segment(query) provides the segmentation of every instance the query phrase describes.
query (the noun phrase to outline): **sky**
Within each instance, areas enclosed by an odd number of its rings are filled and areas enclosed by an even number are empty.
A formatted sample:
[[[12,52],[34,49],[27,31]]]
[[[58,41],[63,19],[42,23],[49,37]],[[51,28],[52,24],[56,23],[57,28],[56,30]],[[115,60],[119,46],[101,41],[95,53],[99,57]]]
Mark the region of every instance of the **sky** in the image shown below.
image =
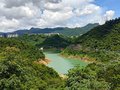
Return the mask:
[[[106,10],[114,10],[115,12],[114,18],[119,17],[120,17],[120,0],[102,0],[102,3],[101,0],[95,0],[94,4],[95,2],[95,4],[100,6]]]
[[[120,16],[120,0],[0,0],[0,32],[10,32],[21,29],[30,29],[31,27],[40,28],[45,28],[64,27],[74,28],[77,27],[82,27],[90,23],[96,23],[103,24],[107,21]]]

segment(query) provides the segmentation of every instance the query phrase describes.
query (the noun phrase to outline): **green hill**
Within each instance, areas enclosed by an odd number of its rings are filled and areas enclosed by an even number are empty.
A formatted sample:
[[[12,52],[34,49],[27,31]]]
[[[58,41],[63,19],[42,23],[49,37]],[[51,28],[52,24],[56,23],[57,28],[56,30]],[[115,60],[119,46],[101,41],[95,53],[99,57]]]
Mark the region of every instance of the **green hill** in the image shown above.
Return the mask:
[[[67,55],[67,56],[71,55],[75,56],[77,55],[81,58],[88,60],[94,60],[98,61],[107,62],[111,60],[120,60],[120,54],[119,56],[120,46],[120,18],[114,20],[108,21],[103,25],[98,26],[94,28],[90,31],[83,35],[79,37],[75,40],[75,43],[67,47],[62,53],[63,55]]]
[[[66,82],[66,86],[68,89],[69,90],[120,90],[120,18],[113,20],[107,22],[103,25],[98,26],[92,29],[92,30],[81,36],[76,39],[75,43],[67,47],[62,53],[62,55],[69,57],[73,57],[78,58],[82,60],[86,60],[91,62],[87,67],[83,68],[77,67],[73,69],[70,70],[68,74],[69,77]]]
[[[81,36],[76,40],[76,43],[78,43],[86,47],[90,47],[94,49],[99,49],[112,50],[117,51],[115,50],[120,50],[120,17],[119,19],[115,19],[115,20],[108,21],[103,25],[98,26],[92,29],[92,30]]]
[[[61,35],[50,35],[52,36],[48,36],[42,43],[38,44],[35,45],[39,47],[44,47],[46,49],[54,49],[52,48],[59,49],[66,48],[69,44],[70,46],[71,41],[66,37]]]
[[[51,89],[51,90],[59,88],[60,85],[62,85],[61,80],[61,79],[57,73],[53,69],[48,67],[44,65],[39,63],[38,61],[43,60],[44,60],[45,56],[38,48],[22,40],[15,38],[0,38],[0,90],[44,90]]]

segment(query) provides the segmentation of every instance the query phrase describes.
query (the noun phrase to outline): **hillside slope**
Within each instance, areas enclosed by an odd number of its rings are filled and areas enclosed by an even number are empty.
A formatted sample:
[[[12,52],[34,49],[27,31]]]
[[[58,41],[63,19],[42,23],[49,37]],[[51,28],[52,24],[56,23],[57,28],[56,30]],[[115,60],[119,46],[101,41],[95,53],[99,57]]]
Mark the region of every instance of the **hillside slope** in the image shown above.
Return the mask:
[[[120,50],[120,18],[118,19],[112,20],[107,22],[103,25],[96,27],[87,33],[77,38],[76,43],[67,47],[62,53],[62,55],[69,57],[71,57],[71,56],[81,60],[86,60],[91,62],[88,66],[82,69],[78,67],[75,68],[70,70],[68,74],[69,78],[67,80],[66,84],[68,89],[73,90],[71,89],[78,90],[120,90]]]
[[[120,18],[118,19],[112,20],[107,22],[103,25],[98,26],[94,28],[90,31],[83,35],[78,38],[77,37],[76,43],[80,44],[86,47],[89,47],[97,49],[113,50],[120,50]]]
[[[59,76],[56,71],[55,71],[51,68],[48,67],[44,65],[39,63],[40,60],[44,60],[45,56],[42,51],[41,51],[36,47],[33,46],[28,43],[23,41],[16,38],[0,38],[0,90],[55,90],[61,86],[62,84],[61,78]]]
[[[62,54],[67,56],[71,55],[76,57],[76,56],[82,59],[82,60],[95,61],[106,62],[116,60],[120,60],[120,53],[119,55],[120,47],[120,18],[114,20],[108,21],[103,25],[98,26],[93,29],[85,34],[81,36],[76,39],[75,43],[67,47],[62,53]]]
[[[70,39],[61,35],[53,35],[48,37],[41,43],[36,45],[38,47],[44,47],[46,49],[50,49],[54,48],[59,49],[65,48],[71,44],[72,43],[68,40]]]

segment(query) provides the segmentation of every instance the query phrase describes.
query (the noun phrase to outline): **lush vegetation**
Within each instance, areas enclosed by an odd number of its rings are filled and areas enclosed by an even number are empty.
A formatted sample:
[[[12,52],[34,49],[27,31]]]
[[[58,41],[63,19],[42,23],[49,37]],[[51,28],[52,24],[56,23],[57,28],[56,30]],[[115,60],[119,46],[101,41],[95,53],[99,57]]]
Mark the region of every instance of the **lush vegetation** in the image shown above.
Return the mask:
[[[68,74],[68,78],[69,77],[66,82],[66,88],[68,88],[68,90],[119,90],[120,88],[120,18],[114,20],[108,21],[103,25],[96,27],[87,33],[77,38],[74,43],[66,48],[62,53],[62,55],[68,56],[72,55],[72,56],[81,58],[83,60],[93,61],[94,63],[89,64],[88,66],[84,68],[80,68],[78,67],[70,70]]]
[[[40,34],[42,35],[37,35],[31,34],[33,35],[25,34],[25,35],[18,37],[18,39],[32,45],[35,46],[38,44],[44,43],[42,42],[49,36],[45,35]]]
[[[90,64],[85,68],[82,68],[82,69],[78,67],[73,69],[69,71],[68,77],[69,77],[67,81],[66,82],[66,88],[68,88],[68,90],[119,90],[120,88],[120,62],[113,62],[111,63],[106,64],[100,63],[96,63],[98,64],[94,63]]]
[[[115,60],[119,60],[120,58],[118,57],[120,57],[119,53],[120,47],[120,19],[116,19],[114,20],[108,21],[103,25],[98,26],[93,29],[87,33],[77,38],[74,44],[75,45],[71,45],[64,50],[63,53],[63,54],[74,55],[78,55],[82,57],[86,57],[85,56],[92,58],[91,57],[96,59],[98,61],[104,61]]]
[[[26,35],[16,38],[0,38],[0,90],[54,90],[119,90],[120,88],[120,19],[116,19],[107,22],[103,25],[98,26],[93,29],[87,33],[77,38],[75,37],[70,38],[59,35],[53,35],[49,36],[41,35]],[[83,60],[93,61],[93,63],[89,64],[87,67],[83,68],[77,67],[70,70],[68,74],[68,78],[66,80],[62,80],[57,73],[52,69],[44,65],[38,63],[39,60],[44,60],[45,58],[43,52],[39,50],[41,49],[39,48],[43,47],[47,49],[51,48],[62,49],[66,48],[67,49],[63,50],[62,54],[68,56],[72,55],[76,57],[76,56],[82,59]]]
[[[32,60],[38,60],[39,58],[44,59],[45,57],[43,53],[41,52],[43,51],[41,51],[37,48],[35,46],[31,45],[28,43],[23,41],[16,38],[17,39],[13,38],[9,38],[9,39],[4,38],[0,38],[0,44],[1,42],[0,47],[1,52],[4,51],[5,48],[8,47],[14,47],[20,49],[20,53],[22,57],[23,56]]]
[[[9,38],[11,39],[1,38],[0,39],[0,43],[3,43],[1,44],[0,45],[0,90],[44,90],[48,89],[52,90],[54,89],[61,88],[62,83],[61,79],[57,73],[52,69],[47,67],[47,66],[40,64],[37,62],[38,60],[43,59],[45,58],[44,54],[39,50],[36,47],[29,45],[26,43],[17,39]]]
[[[60,51],[68,46],[72,43],[75,42],[76,37],[69,37],[61,35],[56,35],[58,34],[52,35],[40,35],[42,34],[38,35],[33,35],[35,34],[31,35],[26,34],[22,36],[21,36],[15,39],[19,40],[17,41],[22,41],[39,49],[44,48],[44,50],[45,50],[49,51],[47,50],[57,51],[55,50]]]
[[[106,63],[110,61],[117,61],[115,60],[119,61],[120,59],[120,53],[117,51],[113,51],[99,50],[87,48],[80,48],[79,45],[72,45],[68,47],[67,47],[61,54],[67,57],[72,56],[76,58],[77,57],[82,59],[80,60],[85,60],[90,61],[94,62],[92,61],[97,62],[102,62]]]
[[[76,43],[80,44],[85,47],[89,47],[95,49],[102,49],[115,51],[119,51],[120,49],[120,18],[114,20],[108,21],[103,25],[98,26],[92,29],[92,30],[81,36],[76,40]]]
[[[71,41],[69,40],[70,39],[61,35],[52,35],[48,37],[40,44],[37,44],[38,47],[41,47],[39,46],[46,48],[46,49],[53,48],[59,49],[66,48],[69,44],[70,46]]]

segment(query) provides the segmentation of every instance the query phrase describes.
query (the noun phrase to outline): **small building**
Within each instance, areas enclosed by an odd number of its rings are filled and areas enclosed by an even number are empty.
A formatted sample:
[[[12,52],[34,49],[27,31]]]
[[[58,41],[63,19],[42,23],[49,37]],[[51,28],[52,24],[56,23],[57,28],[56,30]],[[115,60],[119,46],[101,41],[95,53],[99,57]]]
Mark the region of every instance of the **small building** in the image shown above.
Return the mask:
[[[0,37],[9,38],[16,37],[20,36],[18,34],[6,33],[2,33],[1,35],[0,33]]]
[[[42,51],[45,49],[42,47],[39,49]]]
[[[18,34],[7,34],[7,38],[18,37]]]
[[[58,33],[45,33],[44,35],[50,36],[53,35],[61,35]]]

